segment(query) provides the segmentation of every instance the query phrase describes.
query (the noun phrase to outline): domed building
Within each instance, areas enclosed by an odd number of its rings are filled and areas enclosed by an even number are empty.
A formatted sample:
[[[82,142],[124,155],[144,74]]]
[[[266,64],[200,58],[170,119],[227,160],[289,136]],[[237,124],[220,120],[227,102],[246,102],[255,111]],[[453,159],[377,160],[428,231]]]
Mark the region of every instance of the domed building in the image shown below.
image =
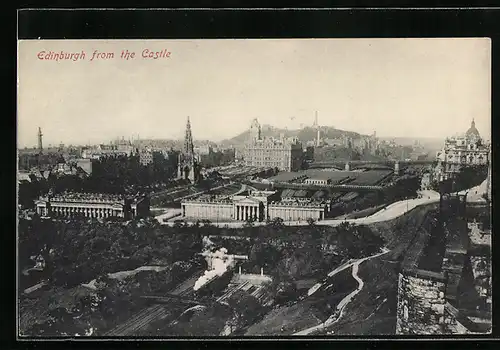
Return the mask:
[[[471,123],[471,127],[469,128],[465,134],[465,138],[470,141],[473,142],[477,142],[475,141],[481,140],[481,137],[478,130],[476,128],[474,118]]]
[[[489,147],[482,139],[473,119],[470,127],[464,135],[447,138],[443,149],[438,152],[436,158],[438,162],[438,165],[435,170],[438,180],[442,181],[451,177],[454,173],[458,173],[463,166],[487,164],[489,159]]]

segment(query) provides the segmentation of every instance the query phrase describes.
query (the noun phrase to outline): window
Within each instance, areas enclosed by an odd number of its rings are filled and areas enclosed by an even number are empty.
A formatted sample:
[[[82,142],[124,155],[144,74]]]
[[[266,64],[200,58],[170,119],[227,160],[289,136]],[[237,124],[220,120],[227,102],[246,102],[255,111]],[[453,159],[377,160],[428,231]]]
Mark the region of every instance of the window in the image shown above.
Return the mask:
[[[404,305],[403,310],[403,317],[405,321],[408,321],[408,309],[407,305]]]

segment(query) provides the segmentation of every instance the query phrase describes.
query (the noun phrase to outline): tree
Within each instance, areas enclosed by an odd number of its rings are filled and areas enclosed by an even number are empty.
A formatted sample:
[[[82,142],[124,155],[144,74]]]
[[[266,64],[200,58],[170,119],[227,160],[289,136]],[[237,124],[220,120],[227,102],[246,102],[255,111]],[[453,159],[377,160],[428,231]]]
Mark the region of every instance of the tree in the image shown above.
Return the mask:
[[[276,217],[271,220],[266,222],[267,226],[271,227],[274,229],[280,229],[284,228],[284,221],[283,219],[279,217]]]
[[[243,328],[253,323],[261,316],[263,312],[263,308],[258,299],[251,295],[246,292],[240,290],[233,294],[227,301],[233,312],[233,316],[229,322],[232,329],[232,331]]]
[[[297,295],[297,289],[295,284],[293,280],[287,275],[279,275],[273,279],[273,281],[270,286],[270,291],[273,296],[274,300],[278,305],[286,303],[296,299]]]
[[[254,227],[254,220],[255,222],[254,218],[250,217],[245,221],[245,222],[243,226],[244,227],[249,228]]]

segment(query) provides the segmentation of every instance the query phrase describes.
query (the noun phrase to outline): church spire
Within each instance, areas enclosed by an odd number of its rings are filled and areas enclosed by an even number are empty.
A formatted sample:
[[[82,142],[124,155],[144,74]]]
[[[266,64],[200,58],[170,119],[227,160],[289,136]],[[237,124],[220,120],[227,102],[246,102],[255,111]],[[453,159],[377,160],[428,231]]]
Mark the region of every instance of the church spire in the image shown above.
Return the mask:
[[[192,135],[190,122],[189,115],[187,118],[187,122],[185,135],[184,146],[184,154],[187,155],[194,156],[194,148]]]

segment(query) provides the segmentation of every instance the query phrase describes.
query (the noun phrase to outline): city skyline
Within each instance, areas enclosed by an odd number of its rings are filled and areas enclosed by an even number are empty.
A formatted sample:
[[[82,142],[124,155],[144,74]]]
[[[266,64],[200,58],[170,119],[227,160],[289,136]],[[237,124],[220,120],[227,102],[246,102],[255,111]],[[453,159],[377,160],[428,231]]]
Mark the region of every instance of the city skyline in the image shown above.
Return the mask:
[[[384,137],[442,138],[466,131],[473,118],[481,135],[488,140],[491,136],[490,115],[491,56],[489,39],[349,39],[251,40],[52,41],[20,41],[19,48],[18,106],[18,147],[31,147],[37,144],[36,133],[40,125],[44,134],[44,145],[102,143],[124,136],[140,135],[142,139],[182,139],[187,115],[191,120],[194,138],[218,141],[234,137],[248,129],[252,119],[257,118],[260,123],[282,128],[294,129],[314,124],[314,112],[318,110],[319,124],[339,129]],[[168,50],[173,54],[168,58],[150,59],[89,61],[94,50],[119,52],[126,49],[139,55],[146,48],[152,51]],[[37,53],[43,50],[73,52],[85,50],[88,55],[87,60],[69,61],[46,61],[37,58]]]

